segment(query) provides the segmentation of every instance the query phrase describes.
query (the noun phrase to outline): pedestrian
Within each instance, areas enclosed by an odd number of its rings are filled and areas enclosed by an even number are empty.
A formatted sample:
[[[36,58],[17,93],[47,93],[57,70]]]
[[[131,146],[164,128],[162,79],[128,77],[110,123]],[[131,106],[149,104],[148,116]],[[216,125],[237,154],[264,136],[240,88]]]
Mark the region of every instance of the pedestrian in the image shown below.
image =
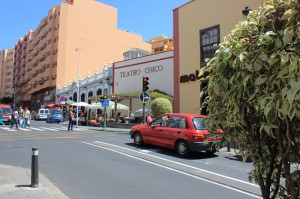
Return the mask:
[[[10,131],[15,124],[16,126],[17,131],[18,129],[18,112],[16,108],[14,112],[13,110],[11,117],[12,117],[12,123],[10,127]]]
[[[73,121],[74,117],[73,108],[72,107],[69,109],[68,118],[69,116],[68,120],[69,118],[68,131],[71,131],[69,130],[73,131]]]
[[[29,112],[28,107],[25,107],[24,116],[25,120],[24,123],[24,127],[25,129],[27,125],[28,126],[30,130],[30,122],[31,118],[30,111]]]
[[[24,111],[22,107],[23,106],[20,106],[19,113],[18,112],[19,118],[19,124],[21,125],[18,125],[22,128],[26,127],[25,126],[24,123],[25,125],[24,115]]]
[[[131,112],[130,117],[132,123],[136,122],[135,121],[135,117],[134,113]]]
[[[152,118],[148,113],[148,116],[146,118],[147,123],[148,123],[152,122]]]
[[[2,124],[5,129],[5,125],[2,120],[2,109],[0,109],[0,124]]]

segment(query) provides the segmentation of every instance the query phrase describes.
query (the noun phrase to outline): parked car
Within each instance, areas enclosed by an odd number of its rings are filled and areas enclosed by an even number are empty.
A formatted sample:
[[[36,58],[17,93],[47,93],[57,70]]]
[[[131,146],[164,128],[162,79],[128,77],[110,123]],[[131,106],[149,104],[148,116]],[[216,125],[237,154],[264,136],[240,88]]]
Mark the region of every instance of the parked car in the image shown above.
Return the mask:
[[[34,120],[46,120],[48,116],[50,113],[49,109],[39,109],[36,113],[34,118],[36,119]]]
[[[140,146],[147,143],[168,148],[175,149],[177,153],[181,156],[188,156],[192,150],[197,152],[204,151],[212,154],[216,152],[215,144],[221,141],[220,131],[215,134],[210,134],[207,129],[204,122],[206,116],[202,115],[194,114],[189,114],[171,113],[169,114],[163,114],[161,115],[150,123],[137,125],[132,127],[130,132],[130,136],[134,141],[136,145]]]
[[[6,104],[0,104],[0,108],[2,112],[2,119],[3,123],[9,124],[11,120],[11,116],[12,112],[11,106]]]
[[[47,123],[51,123],[58,122],[58,123],[63,122],[63,116],[61,111],[52,111],[48,116],[46,121]]]

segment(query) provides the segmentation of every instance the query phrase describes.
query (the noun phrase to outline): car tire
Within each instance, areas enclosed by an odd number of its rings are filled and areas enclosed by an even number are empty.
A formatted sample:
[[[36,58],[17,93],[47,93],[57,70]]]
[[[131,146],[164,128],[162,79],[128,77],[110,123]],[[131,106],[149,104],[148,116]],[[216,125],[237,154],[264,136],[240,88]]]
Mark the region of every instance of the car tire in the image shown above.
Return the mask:
[[[176,153],[180,156],[185,157],[189,155],[190,154],[190,150],[188,145],[185,141],[181,140],[177,142],[175,147],[176,149]]]
[[[134,140],[134,144],[138,146],[142,146],[144,142],[143,141],[142,135],[138,132],[137,132],[135,133],[134,134],[133,138]]]

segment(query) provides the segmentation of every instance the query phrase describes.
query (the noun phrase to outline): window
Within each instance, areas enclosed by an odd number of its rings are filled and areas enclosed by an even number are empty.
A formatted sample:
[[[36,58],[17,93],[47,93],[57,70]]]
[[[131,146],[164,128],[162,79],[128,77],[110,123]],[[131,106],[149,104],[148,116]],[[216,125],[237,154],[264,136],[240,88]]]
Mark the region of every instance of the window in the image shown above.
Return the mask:
[[[218,47],[215,45],[220,43],[220,26],[218,25],[216,26],[202,30],[200,30],[200,49],[201,59],[200,57],[201,66],[207,65],[205,59],[209,59],[214,57],[215,53],[218,48]]]
[[[181,116],[173,116],[170,118],[170,122],[168,123],[168,127],[171,128],[175,128],[186,129],[188,127],[186,118]]]
[[[97,95],[102,95],[102,89],[98,89],[97,91]]]
[[[193,124],[195,129],[198,130],[203,130],[207,129],[205,125],[205,119],[203,118],[198,117],[200,118],[198,118],[196,117],[192,119]]]

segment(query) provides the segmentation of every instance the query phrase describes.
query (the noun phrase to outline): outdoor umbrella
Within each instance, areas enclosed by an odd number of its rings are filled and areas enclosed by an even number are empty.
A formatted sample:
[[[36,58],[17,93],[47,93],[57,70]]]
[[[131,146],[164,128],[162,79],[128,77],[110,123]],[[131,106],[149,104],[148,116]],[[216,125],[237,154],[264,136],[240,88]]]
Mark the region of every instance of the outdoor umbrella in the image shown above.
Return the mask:
[[[134,114],[143,114],[143,109],[139,109],[135,111]],[[146,108],[145,109],[145,113],[148,113],[146,114],[151,113],[151,110]]]
[[[77,102],[74,101],[69,99],[65,101],[65,104],[69,104],[70,105]]]
[[[49,104],[45,107],[48,108],[54,108],[58,106],[55,104]]]

